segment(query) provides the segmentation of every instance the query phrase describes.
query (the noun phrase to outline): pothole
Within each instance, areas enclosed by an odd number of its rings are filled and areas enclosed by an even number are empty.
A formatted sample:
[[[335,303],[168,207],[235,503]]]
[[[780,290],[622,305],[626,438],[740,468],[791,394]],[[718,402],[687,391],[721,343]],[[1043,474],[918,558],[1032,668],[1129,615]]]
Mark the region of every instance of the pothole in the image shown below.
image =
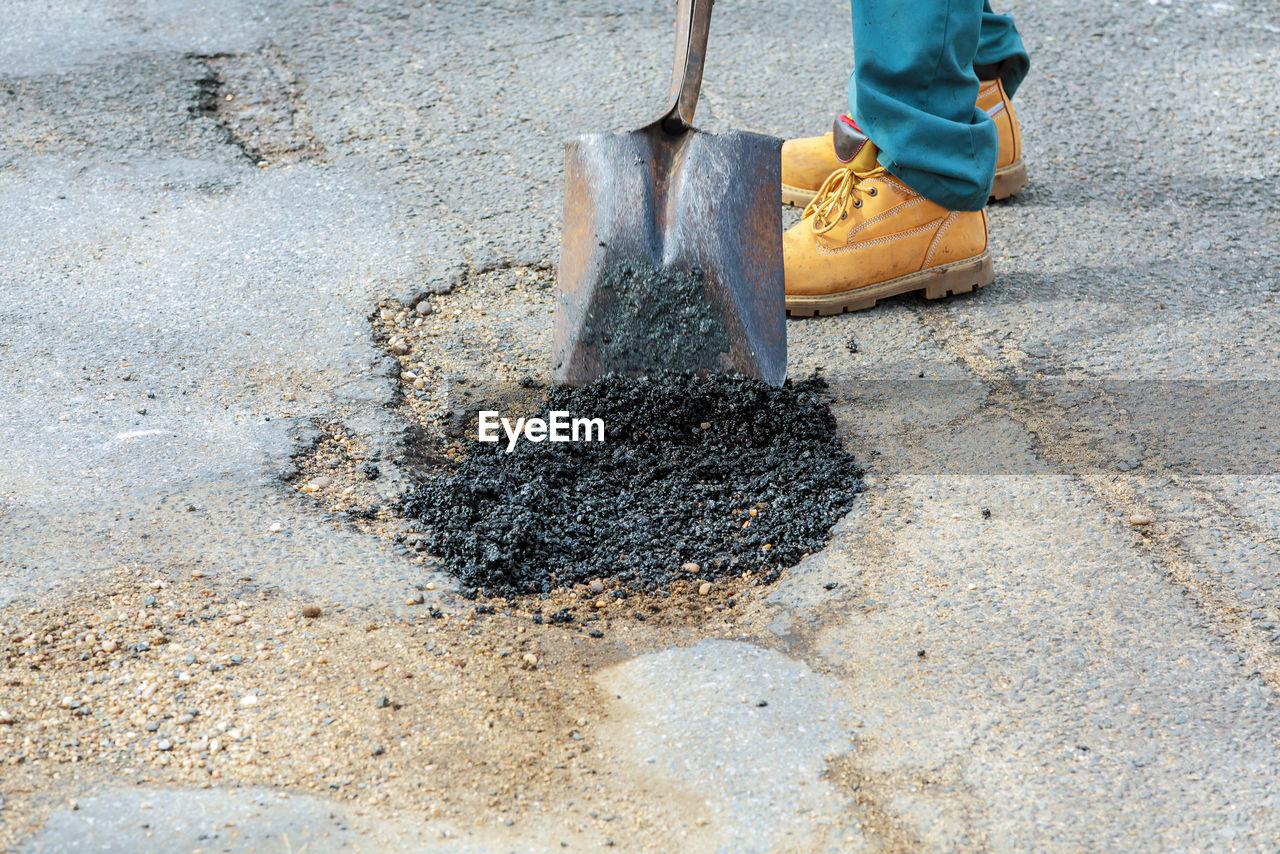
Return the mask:
[[[394,301],[381,302],[372,319],[377,333],[400,365],[401,394],[412,420],[450,440],[466,435],[479,408],[527,407],[549,380],[551,305],[555,274],[543,267],[519,266],[480,271],[461,269],[424,291],[407,305]],[[447,448],[456,456],[457,448]]]
[[[322,146],[317,142],[301,93],[302,83],[272,47],[259,53],[249,54],[216,53],[191,55],[201,72],[195,81],[196,95],[189,111],[193,117],[211,119],[224,131],[227,142],[237,147],[245,157],[260,167],[314,160],[322,154]]]
[[[553,273],[541,267],[460,270],[406,302],[383,301],[370,317],[379,339],[396,359],[400,410],[413,424],[394,460],[375,459],[338,422],[321,423],[322,439],[301,459],[294,486],[412,561],[442,566],[481,607],[517,607],[537,622],[564,623],[596,635],[617,619],[728,617],[784,570],[825,545],[831,526],[848,510],[862,486],[860,468],[840,444],[822,380],[816,377],[777,389],[744,377],[693,377],[671,373],[643,379],[612,377],[575,389],[548,386]],[[514,423],[523,418],[599,420],[604,442],[514,441],[496,430],[498,441],[484,444],[477,439],[479,411],[492,411]],[[387,500],[378,481],[391,469],[409,485],[398,500]]]
[[[374,518],[383,508],[370,487],[381,476],[380,455],[370,454],[364,442],[353,436],[337,421],[321,420],[316,424],[320,431],[320,437],[305,458],[305,463],[296,478],[296,485],[302,493],[323,498],[325,509],[337,513],[346,513],[355,518]]]

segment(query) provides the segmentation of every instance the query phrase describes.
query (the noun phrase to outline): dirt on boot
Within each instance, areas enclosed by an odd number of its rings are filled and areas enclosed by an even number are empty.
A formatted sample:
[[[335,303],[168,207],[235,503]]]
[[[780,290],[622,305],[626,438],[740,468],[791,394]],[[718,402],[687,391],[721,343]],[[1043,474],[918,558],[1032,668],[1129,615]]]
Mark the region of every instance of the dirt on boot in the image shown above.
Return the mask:
[[[471,594],[542,594],[558,587],[607,578],[618,596],[629,590],[659,591],[676,579],[751,575],[767,579],[825,545],[830,528],[849,508],[862,485],[860,470],[836,437],[834,420],[823,394],[827,384],[817,377],[778,388],[745,377],[666,374],[642,378],[608,376],[581,388],[551,388],[535,417],[547,418],[554,410],[605,422],[604,442],[517,442],[509,453],[505,440],[492,445],[470,440],[465,458],[455,467],[422,480],[404,501],[404,512],[429,530],[428,547]]]

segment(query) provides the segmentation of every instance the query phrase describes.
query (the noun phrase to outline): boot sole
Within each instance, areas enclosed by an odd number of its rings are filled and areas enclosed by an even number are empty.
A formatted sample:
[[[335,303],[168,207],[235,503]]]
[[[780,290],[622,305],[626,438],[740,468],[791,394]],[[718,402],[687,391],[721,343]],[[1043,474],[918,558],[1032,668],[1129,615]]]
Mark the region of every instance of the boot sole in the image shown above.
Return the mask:
[[[1009,165],[996,170],[990,200],[1002,200],[1020,192],[1028,182],[1027,172],[1022,160],[1018,159]],[[816,190],[792,186],[784,183],[781,187],[782,204],[803,208],[816,196]]]
[[[879,300],[923,290],[926,299],[939,299],[955,294],[967,293],[991,283],[995,279],[989,252],[984,250],[980,255],[960,261],[933,267],[873,285],[830,294],[787,296],[785,300],[786,311],[789,316],[798,317],[825,316],[873,308]]]
[[[1027,171],[1020,157],[1011,164],[996,171],[990,198],[994,200],[1001,200],[1014,195],[1021,191],[1028,182]]]

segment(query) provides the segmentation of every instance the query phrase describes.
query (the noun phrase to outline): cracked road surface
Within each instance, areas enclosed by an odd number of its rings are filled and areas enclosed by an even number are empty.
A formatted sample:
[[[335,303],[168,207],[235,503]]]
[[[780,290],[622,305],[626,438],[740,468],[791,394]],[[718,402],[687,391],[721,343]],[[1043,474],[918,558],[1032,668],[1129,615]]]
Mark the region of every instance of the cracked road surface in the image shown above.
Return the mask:
[[[200,785],[146,752],[124,766],[70,761],[73,706],[39,693],[43,671],[10,657],[0,708],[0,824],[5,840],[27,851],[225,849],[598,850],[808,851],[981,849],[1258,850],[1280,843],[1277,681],[1280,677],[1280,512],[1276,427],[1280,196],[1280,14],[1268,3],[1010,1],[1034,60],[1018,99],[1032,184],[990,213],[997,282],[976,295],[935,303],[898,298],[864,314],[788,323],[792,376],[821,369],[832,385],[842,435],[872,483],[830,544],[733,617],[583,658],[581,738],[601,748],[589,774],[617,799],[621,822],[568,792],[505,825],[510,793],[437,817],[410,797],[375,802],[376,788],[341,794],[227,768]],[[639,127],[666,88],[670,24],[665,3],[582,0],[536,6],[383,0],[329,3],[162,0],[146,4],[10,1],[0,12],[0,625],[15,656],[30,609],[89,600],[124,566],[159,580],[202,574],[288,601],[311,598],[378,624],[412,626],[432,603],[456,607],[444,578],[307,503],[281,481],[322,420],[341,424],[387,461],[375,491],[387,502],[403,487],[404,409],[395,407],[399,368],[374,335],[369,318],[381,300],[411,298],[463,271],[533,271],[555,265],[561,205],[561,141],[574,130]],[[735,126],[782,136],[820,132],[842,103],[849,14],[842,4],[719,3],[699,117],[711,131]],[[550,298],[530,293],[524,320],[526,349],[542,345]],[[463,287],[448,299],[463,324],[484,308],[482,292]],[[424,606],[401,604],[414,585],[434,585]]]

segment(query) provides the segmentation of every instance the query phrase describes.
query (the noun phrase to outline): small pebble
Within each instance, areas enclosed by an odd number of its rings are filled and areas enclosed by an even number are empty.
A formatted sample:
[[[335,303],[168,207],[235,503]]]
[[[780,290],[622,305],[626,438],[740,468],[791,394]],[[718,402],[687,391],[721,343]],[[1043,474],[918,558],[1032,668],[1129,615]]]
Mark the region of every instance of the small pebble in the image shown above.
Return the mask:
[[[247,694],[240,699],[240,706],[245,707],[251,707],[259,705],[259,696],[255,694]]]
[[[374,659],[369,663],[369,669],[374,672],[378,672],[388,667],[388,663],[385,661]]]
[[[303,606],[301,612],[303,617],[310,619],[314,619],[322,615],[322,611],[321,607],[315,604],[308,604]]]
[[[232,614],[227,618],[228,622],[234,625],[239,625],[246,622],[246,618],[240,614]]]
[[[283,530],[283,524],[276,522],[278,523],[272,523],[268,530],[271,533],[278,533]]]
[[[701,571],[700,564],[690,561],[691,562],[686,562],[681,565],[681,569],[688,573],[695,574]]]
[[[432,310],[430,303],[424,300],[417,303],[415,307],[415,312],[422,317],[431,314]]]
[[[704,582],[699,586],[698,591],[699,595],[707,595],[711,591],[712,585],[710,582]]]
[[[1129,517],[1129,524],[1134,527],[1140,527],[1152,524],[1154,520],[1150,515],[1143,512],[1136,512]]]
[[[603,582],[599,579],[596,579],[590,582],[589,589],[592,594],[599,594],[603,592],[604,588]]]

